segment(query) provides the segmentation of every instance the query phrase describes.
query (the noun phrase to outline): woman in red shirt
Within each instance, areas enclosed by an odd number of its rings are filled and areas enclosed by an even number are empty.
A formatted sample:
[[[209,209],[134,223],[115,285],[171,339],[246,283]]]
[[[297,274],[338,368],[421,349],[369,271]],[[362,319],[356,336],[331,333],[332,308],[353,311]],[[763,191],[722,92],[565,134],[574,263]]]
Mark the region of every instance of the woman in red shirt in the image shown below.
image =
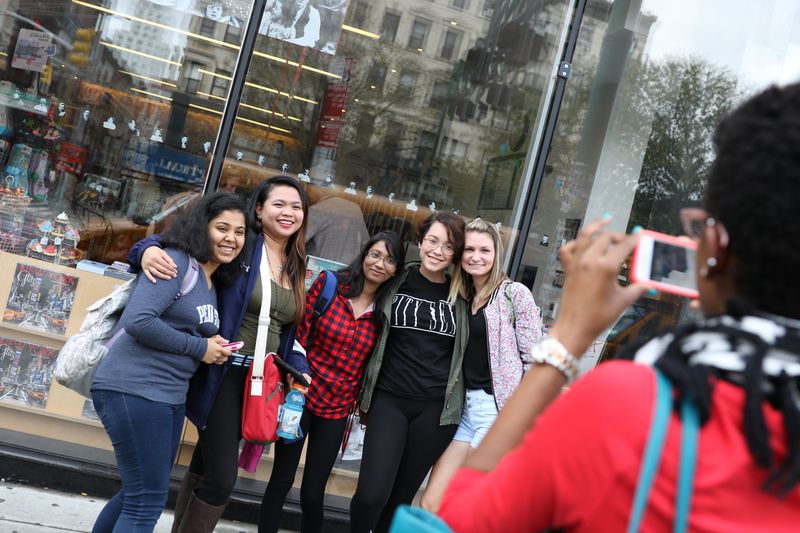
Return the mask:
[[[522,381],[479,448],[467,460],[448,487],[439,514],[456,532],[563,530],[574,531],[622,531],[628,524],[638,475],[654,409],[654,366],[671,381],[678,405],[685,397],[696,403],[702,425],[688,521],[688,531],[796,531],[800,522],[800,341],[800,219],[796,216],[800,197],[800,84],[766,90],[740,107],[721,123],[714,137],[717,153],[708,180],[703,209],[683,210],[685,233],[698,240],[697,279],[700,306],[707,318],[653,339],[635,353],[635,362],[609,362],[582,379],[538,417],[576,369],[574,354],[580,354],[644,292],[641,286],[621,287],[617,281],[618,268],[634,247],[637,237],[601,230],[608,221],[593,222],[559,251],[566,278],[558,319],[547,338],[533,348],[535,364]],[[681,433],[681,419],[673,412],[641,531],[667,531],[673,526]]]
[[[323,516],[323,500],[326,484],[339,450],[348,417],[355,403],[363,369],[376,344],[382,327],[381,313],[376,313],[390,293],[388,281],[403,268],[403,250],[399,236],[392,231],[377,233],[365,245],[359,256],[348,266],[335,273],[323,272],[313,284],[307,294],[305,316],[297,331],[297,339],[304,348],[312,375],[311,384],[306,395],[306,408],[300,423],[304,437],[288,443],[281,439],[275,445],[275,459],[261,509],[259,532],[274,532],[278,530],[283,502],[293,484],[306,436],[309,440],[304,468],[301,492],[302,532],[321,532]],[[321,292],[325,275],[336,275],[338,280],[337,292],[327,311],[314,321],[314,305]]]

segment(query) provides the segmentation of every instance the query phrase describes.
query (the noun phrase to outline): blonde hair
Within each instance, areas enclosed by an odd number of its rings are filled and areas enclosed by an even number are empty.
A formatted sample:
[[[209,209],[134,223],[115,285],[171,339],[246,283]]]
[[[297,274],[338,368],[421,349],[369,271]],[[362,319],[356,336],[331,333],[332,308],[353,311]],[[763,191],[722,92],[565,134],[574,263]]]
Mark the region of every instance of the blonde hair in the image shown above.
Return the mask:
[[[466,224],[464,230],[465,236],[470,233],[483,233],[489,235],[492,239],[494,247],[494,260],[487,282],[480,292],[476,294],[474,285],[471,276],[464,271],[460,260],[455,266],[448,301],[454,303],[459,296],[467,301],[473,296],[480,300],[488,299],[501,283],[509,278],[502,269],[501,265],[504,249],[500,236],[495,226],[485,222],[479,217]]]

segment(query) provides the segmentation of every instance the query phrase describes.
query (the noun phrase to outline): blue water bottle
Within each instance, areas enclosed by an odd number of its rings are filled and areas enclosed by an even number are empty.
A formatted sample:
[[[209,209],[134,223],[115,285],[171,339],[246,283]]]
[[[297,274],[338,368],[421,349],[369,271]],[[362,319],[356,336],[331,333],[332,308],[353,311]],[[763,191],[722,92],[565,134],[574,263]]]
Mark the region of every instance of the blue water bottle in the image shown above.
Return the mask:
[[[303,413],[303,409],[305,401],[303,393],[301,391],[303,387],[297,383],[287,395],[284,403],[280,408],[278,428],[276,432],[278,436],[287,440],[297,440],[300,436],[300,421]]]

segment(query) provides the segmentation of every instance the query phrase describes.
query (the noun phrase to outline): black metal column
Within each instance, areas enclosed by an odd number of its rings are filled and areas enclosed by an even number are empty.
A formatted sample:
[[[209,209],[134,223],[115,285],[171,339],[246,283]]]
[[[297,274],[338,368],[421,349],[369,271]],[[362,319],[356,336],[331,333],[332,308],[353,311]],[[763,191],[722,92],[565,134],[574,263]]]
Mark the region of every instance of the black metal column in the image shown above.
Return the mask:
[[[204,190],[204,194],[215,191],[218,187],[220,181],[222,169],[229,146],[235,123],[237,113],[256,42],[267,0],[254,0],[253,7],[245,30],[232,80],[229,86],[226,104],[224,108],[220,126],[216,138],[210,167]]]
[[[586,5],[586,0],[576,0],[576,5],[559,68],[554,91],[547,114],[543,137],[535,157],[535,163],[531,188],[523,206],[523,215],[519,229],[519,238],[514,245],[508,274],[512,279],[516,279],[520,270],[529,232],[532,224],[533,214],[540,190],[547,158],[552,142],[569,75]]]

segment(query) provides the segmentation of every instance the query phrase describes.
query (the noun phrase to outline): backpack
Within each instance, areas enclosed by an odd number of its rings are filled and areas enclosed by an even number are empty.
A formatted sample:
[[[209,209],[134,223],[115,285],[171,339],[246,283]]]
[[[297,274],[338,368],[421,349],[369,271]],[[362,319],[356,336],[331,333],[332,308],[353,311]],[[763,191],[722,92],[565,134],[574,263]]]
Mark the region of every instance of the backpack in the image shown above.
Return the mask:
[[[274,361],[274,353],[260,354],[256,353],[248,371],[242,409],[242,438],[247,442],[265,444],[277,441],[278,416],[280,407],[284,402],[283,378]],[[338,279],[333,273],[326,273],[323,287],[314,304],[308,337],[311,338],[316,320],[326,312],[335,296]],[[281,336],[281,344],[279,351],[283,360],[287,361],[295,343],[295,326]]]
[[[117,287],[107,296],[91,304],[78,332],[71,336],[60,350],[55,364],[53,373],[57,382],[71,389],[85,397],[91,399],[91,387],[95,372],[100,362],[120,336],[125,332],[124,328],[117,328],[118,322],[136,284],[135,278]],[[199,277],[199,265],[193,257],[189,256],[189,267],[181,283],[179,291],[169,305],[193,289]]]

